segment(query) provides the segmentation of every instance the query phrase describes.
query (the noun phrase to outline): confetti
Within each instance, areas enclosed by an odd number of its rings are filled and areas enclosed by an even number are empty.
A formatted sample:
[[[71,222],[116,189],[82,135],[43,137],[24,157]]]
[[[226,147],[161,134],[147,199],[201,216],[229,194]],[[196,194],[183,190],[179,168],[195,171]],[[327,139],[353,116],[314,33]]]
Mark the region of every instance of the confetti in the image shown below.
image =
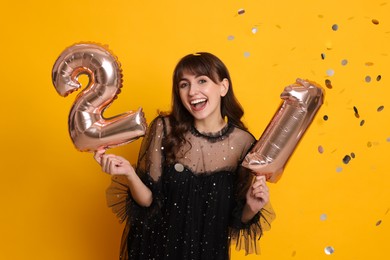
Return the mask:
[[[353,108],[355,115],[356,118],[360,118],[360,116],[357,108],[354,106]]]
[[[383,111],[384,107],[385,106],[380,106],[377,108],[377,112],[379,112]]]
[[[257,27],[253,27],[251,30],[252,34],[256,34],[258,32],[258,28]]]
[[[380,220],[376,222],[376,226],[379,226],[382,222],[382,220]]]
[[[365,124],[365,120],[361,120],[360,122],[360,126],[363,126]]]
[[[330,89],[332,89],[332,85],[330,80],[328,79],[326,79],[325,82],[326,87]]]
[[[324,221],[327,220],[327,214],[321,214],[320,216],[320,220]]]
[[[380,24],[378,23],[380,22],[376,19],[372,19],[372,23],[376,25]]]
[[[237,15],[242,15],[246,12],[245,11],[244,9],[239,9],[237,13],[239,14]]]
[[[344,66],[348,64],[348,60],[345,59],[341,61],[341,64]]]
[[[340,166],[336,168],[336,172],[341,172],[342,170],[342,166],[341,168]]]
[[[325,250],[325,254],[330,255],[334,253],[334,248],[331,246],[327,246],[326,248],[325,246],[324,252]]]
[[[346,164],[348,164],[350,162],[351,158],[351,156],[349,155],[345,155],[343,159],[343,163]]]
[[[381,75],[378,75],[376,79],[378,81],[382,80],[381,79]]]
[[[372,147],[372,143],[370,141],[368,142],[367,143],[367,147],[370,147],[368,148]]]
[[[332,25],[332,29],[333,31],[337,31],[338,30],[338,26],[339,25],[336,24]]]
[[[375,64],[372,62],[366,62],[365,65],[368,66],[373,66]]]
[[[321,53],[321,57],[323,61],[324,60],[326,55],[323,53]]]
[[[324,151],[324,148],[320,145],[319,147],[318,145],[318,151],[321,155]]]
[[[366,76],[365,78],[365,82],[369,83],[370,81],[371,83],[371,77],[370,76]]]
[[[327,75],[329,76],[333,76],[334,74],[334,70],[332,69],[328,69],[326,72]]]
[[[177,162],[174,166],[174,167],[177,172],[183,172],[184,170],[184,166],[182,164],[178,163]]]
[[[390,143],[390,137],[389,137],[386,139],[388,143],[389,141]]]
[[[328,116],[326,115],[324,115],[323,118],[326,122],[328,120]]]
[[[244,57],[246,57],[246,58],[250,56],[250,53],[248,52],[244,52]]]
[[[355,153],[352,152],[351,155],[352,158],[355,158]]]
[[[230,41],[234,40],[235,37],[233,35],[229,35],[227,39]]]

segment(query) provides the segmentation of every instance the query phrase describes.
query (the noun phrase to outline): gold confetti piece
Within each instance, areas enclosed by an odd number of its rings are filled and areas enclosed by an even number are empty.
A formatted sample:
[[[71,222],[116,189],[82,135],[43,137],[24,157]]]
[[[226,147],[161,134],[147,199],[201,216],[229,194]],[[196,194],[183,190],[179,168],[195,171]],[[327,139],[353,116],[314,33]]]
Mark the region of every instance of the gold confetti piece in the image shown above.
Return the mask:
[[[378,23],[380,22],[376,19],[372,19],[372,23],[376,25],[380,24]]]
[[[356,118],[360,118],[360,116],[357,108],[354,106],[353,108],[355,115]]]
[[[331,80],[327,79],[325,80],[325,84],[328,89],[332,89],[332,87]]]

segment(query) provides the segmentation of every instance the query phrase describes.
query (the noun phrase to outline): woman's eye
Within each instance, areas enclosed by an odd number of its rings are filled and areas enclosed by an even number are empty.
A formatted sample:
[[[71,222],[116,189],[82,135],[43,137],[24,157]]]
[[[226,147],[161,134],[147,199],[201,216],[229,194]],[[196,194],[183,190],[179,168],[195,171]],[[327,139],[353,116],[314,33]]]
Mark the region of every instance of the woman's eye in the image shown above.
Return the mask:
[[[179,84],[179,88],[184,88],[188,86],[188,83],[186,82],[181,83]]]
[[[199,84],[202,84],[208,82],[204,79],[200,79],[199,82]]]

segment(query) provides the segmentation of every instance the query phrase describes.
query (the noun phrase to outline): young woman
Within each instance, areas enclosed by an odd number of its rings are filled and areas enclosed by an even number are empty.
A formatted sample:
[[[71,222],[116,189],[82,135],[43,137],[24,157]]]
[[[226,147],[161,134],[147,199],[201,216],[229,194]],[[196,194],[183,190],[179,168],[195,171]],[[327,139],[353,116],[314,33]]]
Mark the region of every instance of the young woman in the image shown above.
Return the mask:
[[[269,227],[274,215],[269,203],[269,191],[264,177],[255,177],[241,166],[241,162],[256,140],[247,130],[241,120],[243,110],[234,95],[232,84],[228,70],[221,60],[212,54],[203,52],[184,56],[174,69],[172,95],[172,109],[170,113],[162,114],[152,121],[143,140],[136,169],[124,158],[101,151],[95,152],[95,158],[102,167],[103,171],[112,175],[112,183],[107,192],[108,204],[126,224],[121,245],[121,259],[203,259],[224,260],[229,259],[231,239],[236,240],[236,249],[244,249],[248,253],[259,253],[258,243],[264,229]]]

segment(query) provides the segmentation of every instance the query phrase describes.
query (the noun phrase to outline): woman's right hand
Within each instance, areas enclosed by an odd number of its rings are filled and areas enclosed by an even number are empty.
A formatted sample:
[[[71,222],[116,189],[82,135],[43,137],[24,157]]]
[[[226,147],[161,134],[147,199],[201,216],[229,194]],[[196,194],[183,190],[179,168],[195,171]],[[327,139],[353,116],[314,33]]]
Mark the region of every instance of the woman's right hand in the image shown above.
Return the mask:
[[[106,150],[102,149],[97,151],[94,154],[94,159],[101,165],[102,171],[108,174],[113,175],[124,175],[128,176],[131,174],[135,173],[134,169],[130,163],[129,161],[128,161],[124,158],[123,157],[112,154],[105,154]]]

